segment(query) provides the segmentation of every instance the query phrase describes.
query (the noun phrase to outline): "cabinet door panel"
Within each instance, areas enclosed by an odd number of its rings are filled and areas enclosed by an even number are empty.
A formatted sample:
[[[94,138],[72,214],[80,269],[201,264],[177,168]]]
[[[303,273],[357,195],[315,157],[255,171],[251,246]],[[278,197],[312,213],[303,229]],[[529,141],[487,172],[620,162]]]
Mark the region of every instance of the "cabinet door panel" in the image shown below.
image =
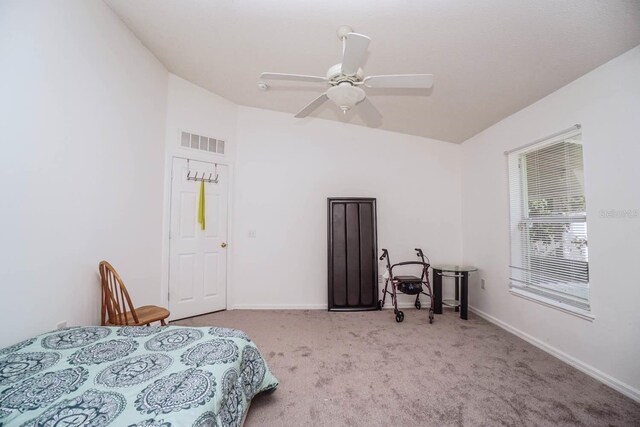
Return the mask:
[[[347,281],[346,244],[345,213],[345,204],[336,204],[333,208],[332,216],[333,236],[333,269],[330,273],[333,280],[333,303],[329,305],[343,306],[347,305]]]
[[[360,229],[360,303],[364,305],[376,305],[374,291],[376,287],[370,285],[376,282],[376,275],[375,271],[376,267],[376,252],[373,232],[373,218],[372,205],[367,203],[359,203]]]

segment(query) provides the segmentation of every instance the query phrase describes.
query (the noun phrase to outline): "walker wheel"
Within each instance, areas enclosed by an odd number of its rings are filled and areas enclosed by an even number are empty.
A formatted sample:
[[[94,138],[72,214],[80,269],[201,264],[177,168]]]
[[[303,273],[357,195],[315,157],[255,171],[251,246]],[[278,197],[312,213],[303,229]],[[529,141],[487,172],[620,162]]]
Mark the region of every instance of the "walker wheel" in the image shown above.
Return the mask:
[[[384,305],[382,301],[383,300],[378,300],[377,304],[377,308],[378,310],[382,310],[382,309]]]
[[[429,313],[429,323],[432,324],[434,319],[434,314],[433,310],[430,310]]]
[[[418,299],[415,303],[415,305],[416,309],[420,310],[421,308],[421,303]]]
[[[396,322],[400,323],[401,322],[404,320],[404,313],[402,311],[398,311],[395,318],[396,318]]]

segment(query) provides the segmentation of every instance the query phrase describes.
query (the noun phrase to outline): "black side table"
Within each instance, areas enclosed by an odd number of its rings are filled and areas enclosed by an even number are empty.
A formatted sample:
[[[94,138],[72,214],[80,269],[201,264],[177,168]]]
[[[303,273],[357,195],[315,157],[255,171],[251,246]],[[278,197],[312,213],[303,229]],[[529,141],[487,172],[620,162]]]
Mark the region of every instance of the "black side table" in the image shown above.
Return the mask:
[[[468,276],[470,272],[477,271],[477,268],[472,266],[450,265],[433,265],[433,281],[434,287],[433,291],[434,295],[434,314],[442,314],[442,310],[443,304],[449,306],[455,307],[456,311],[460,310],[460,317],[466,321],[468,318]],[[450,277],[455,278],[455,300],[442,300],[442,277]]]

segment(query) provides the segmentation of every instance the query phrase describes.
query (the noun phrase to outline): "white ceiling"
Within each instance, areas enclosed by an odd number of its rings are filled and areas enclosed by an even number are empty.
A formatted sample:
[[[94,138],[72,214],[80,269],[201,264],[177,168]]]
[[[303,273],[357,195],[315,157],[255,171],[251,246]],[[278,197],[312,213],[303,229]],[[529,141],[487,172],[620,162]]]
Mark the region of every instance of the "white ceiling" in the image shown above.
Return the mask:
[[[343,23],[372,38],[364,68],[367,75],[411,73],[434,73],[436,82],[430,92],[368,90],[370,98],[384,116],[381,128],[453,142],[461,142],[505,117],[541,98],[640,43],[640,0],[428,0],[416,1],[394,0],[331,0],[313,1],[275,0],[105,0],[170,71],[238,104],[295,113],[326,89],[323,85],[281,83],[264,92],[257,89],[258,75],[264,71],[319,75],[341,60],[341,43],[334,32]],[[356,112],[343,117],[331,103],[326,103],[313,116],[362,124]]]

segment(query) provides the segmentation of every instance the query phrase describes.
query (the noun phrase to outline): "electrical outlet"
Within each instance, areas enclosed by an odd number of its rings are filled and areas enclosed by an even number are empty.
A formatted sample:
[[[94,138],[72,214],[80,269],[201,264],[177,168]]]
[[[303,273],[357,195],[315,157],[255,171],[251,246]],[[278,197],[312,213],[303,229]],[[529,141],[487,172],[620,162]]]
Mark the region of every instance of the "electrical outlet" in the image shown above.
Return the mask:
[[[484,291],[485,287],[485,279],[483,279],[485,278],[481,279],[481,289],[483,289]]]
[[[378,283],[381,283],[379,284],[383,283],[383,275],[378,275]]]
[[[256,230],[254,229],[252,229],[248,231],[248,237],[251,238],[256,238]]]
[[[56,326],[56,329],[61,330],[59,329],[63,329],[67,327],[67,320],[59,322]]]

